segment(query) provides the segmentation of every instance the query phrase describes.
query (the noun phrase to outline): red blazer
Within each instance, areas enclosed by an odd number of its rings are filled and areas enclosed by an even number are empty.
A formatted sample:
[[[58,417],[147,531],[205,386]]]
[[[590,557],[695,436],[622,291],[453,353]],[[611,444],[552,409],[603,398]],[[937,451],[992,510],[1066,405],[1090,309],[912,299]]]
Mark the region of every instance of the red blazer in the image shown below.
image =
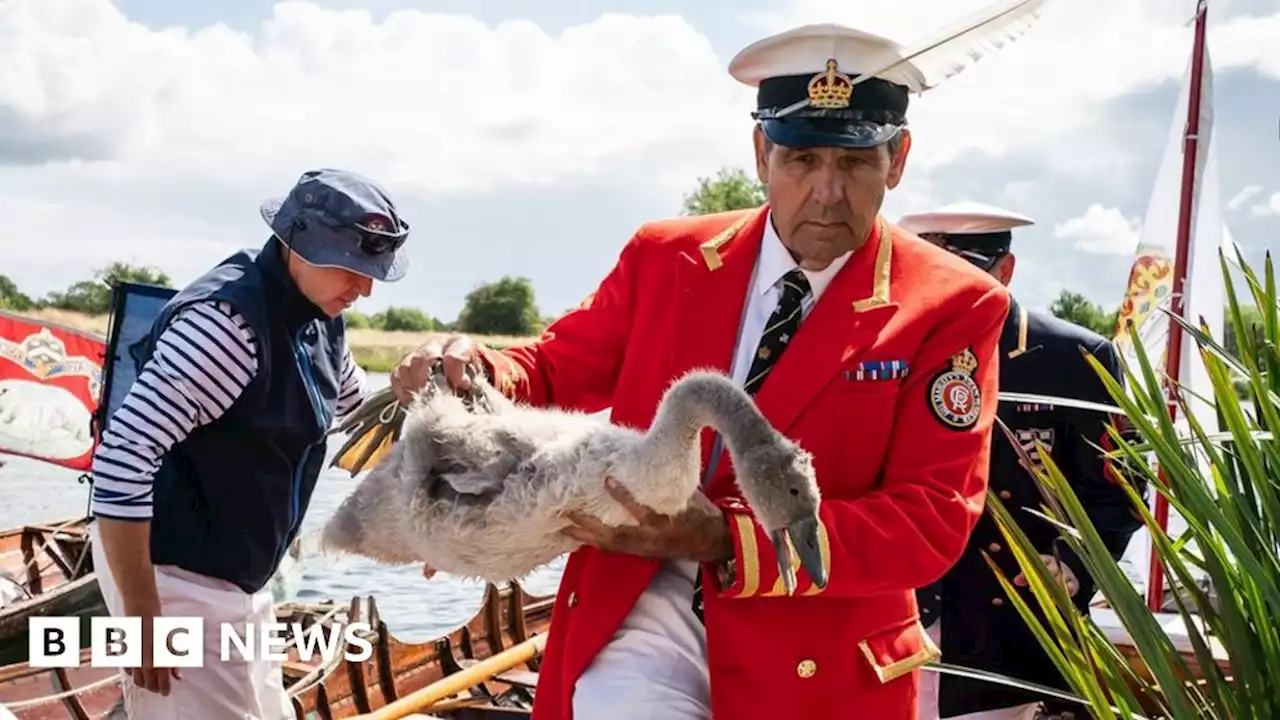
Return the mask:
[[[794,718],[914,718],[919,666],[938,656],[920,625],[913,591],[938,579],[960,556],[984,504],[997,386],[997,349],[1010,299],[1002,285],[958,258],[882,221],[836,277],[798,331],[755,400],[770,422],[813,454],[822,494],[820,539],[829,568],[827,588],[817,590],[799,567],[796,596],[783,593],[771,542],[741,499],[726,452],[705,492],[727,513],[735,544],[736,581],[722,588],[713,567],[703,567],[712,713],[723,720]],[[614,422],[648,428],[664,391],[674,379],[693,368],[730,369],[740,317],[768,214],[765,208],[648,223],[626,244],[615,267],[585,303],[556,321],[535,344],[481,355],[507,394],[536,405],[552,404],[592,412],[611,407]],[[573,686],[623,620],[660,566],[660,561],[583,548],[569,557],[558,592],[534,710],[535,720],[571,720]],[[907,374],[876,371],[887,360],[906,364]],[[709,429],[703,436],[703,468],[711,449]],[[966,406],[966,390],[978,401]]]

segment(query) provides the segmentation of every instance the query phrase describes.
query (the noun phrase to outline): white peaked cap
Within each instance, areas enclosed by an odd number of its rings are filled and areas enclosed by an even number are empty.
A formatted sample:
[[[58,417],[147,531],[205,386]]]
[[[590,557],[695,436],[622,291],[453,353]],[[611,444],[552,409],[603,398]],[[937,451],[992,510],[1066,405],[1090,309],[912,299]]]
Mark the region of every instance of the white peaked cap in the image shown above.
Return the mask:
[[[751,87],[757,87],[762,80],[777,77],[820,73],[826,69],[828,60],[834,59],[840,72],[853,76],[864,75],[878,71],[903,57],[907,50],[891,39],[837,24],[826,23],[802,26],[764,38],[744,48],[730,61],[729,72],[733,78]],[[906,87],[909,92],[921,92],[927,87],[925,75],[913,64],[905,62],[878,76],[880,79]]]
[[[1007,231],[1013,228],[1035,224],[1032,219],[1024,215],[990,205],[974,202],[960,202],[929,211],[904,215],[896,224],[903,229],[914,234],[940,233],[956,235],[990,233]]]

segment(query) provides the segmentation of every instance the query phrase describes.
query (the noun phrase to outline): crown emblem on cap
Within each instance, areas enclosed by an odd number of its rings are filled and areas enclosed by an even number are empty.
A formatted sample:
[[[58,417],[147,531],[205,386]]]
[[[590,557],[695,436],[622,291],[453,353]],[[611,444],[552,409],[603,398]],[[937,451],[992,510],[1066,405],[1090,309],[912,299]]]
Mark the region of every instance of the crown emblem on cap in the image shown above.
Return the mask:
[[[965,349],[951,358],[952,370],[966,375],[970,375],[978,368],[978,362],[976,357],[969,348]]]
[[[808,90],[809,106],[815,108],[844,108],[848,107],[853,90],[853,85],[849,76],[837,70],[837,61],[833,58],[829,58],[826,63],[826,70],[815,75],[808,83]]]

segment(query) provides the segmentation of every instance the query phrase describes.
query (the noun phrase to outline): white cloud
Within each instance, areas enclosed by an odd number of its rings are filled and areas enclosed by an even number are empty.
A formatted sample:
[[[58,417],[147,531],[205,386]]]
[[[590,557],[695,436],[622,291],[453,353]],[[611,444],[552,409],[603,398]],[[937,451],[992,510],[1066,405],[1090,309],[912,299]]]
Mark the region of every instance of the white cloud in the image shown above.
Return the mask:
[[[714,157],[733,153],[724,129],[749,122],[744,111],[750,93],[726,82],[723,67],[706,38],[679,17],[606,16],[553,37],[526,20],[489,27],[471,17],[402,11],[375,22],[367,11],[328,11],[300,1],[277,4],[260,40],[217,26],[192,32],[155,32],[127,21],[105,0],[16,0],[0,10],[0,106],[8,109],[22,135],[47,147],[53,160],[59,147],[127,163],[166,163],[226,179],[243,177],[246,167],[304,167],[324,157],[355,166],[379,168],[379,177],[433,191],[481,190],[500,181],[552,182],[566,175],[589,173],[663,149],[676,174],[691,167],[669,145],[679,142]]]
[[[183,283],[234,248],[258,243],[266,232],[255,211],[262,198],[283,193],[305,168],[348,166],[382,180],[414,214],[414,262],[409,281],[378,290],[370,306],[412,302],[449,317],[471,286],[507,272],[531,275],[548,313],[574,304],[602,276],[629,232],[641,221],[674,211],[695,178],[724,165],[750,166],[749,111],[755,94],[727,77],[728,50],[715,51],[704,32],[677,16],[608,15],[552,34],[525,20],[488,25],[466,15],[403,11],[380,17],[293,1],[278,3],[267,23],[250,34],[221,26],[154,30],[130,21],[108,0],[0,0],[0,215],[0,268],[35,295],[63,288],[113,260],[151,263]],[[1001,179],[1009,199],[1030,202],[1037,186],[1066,174],[1113,181],[1133,152],[1097,129],[1124,119],[1104,115],[1108,101],[1180,77],[1188,55],[1187,3],[1170,0],[1058,0],[1027,36],[913,103],[914,152],[905,184],[887,198],[888,215],[940,201],[931,173],[973,150],[1019,155],[1042,172]],[[868,0],[854,7],[831,0],[792,0],[760,34],[812,20],[853,22],[902,37],[972,9],[986,0]],[[1280,77],[1280,12],[1266,18],[1225,20],[1211,29],[1217,71],[1247,66]],[[1152,9],[1166,1],[1177,12]]]
[[[1267,202],[1256,205],[1251,208],[1251,214],[1256,217],[1261,217],[1273,215],[1280,215],[1280,191],[1272,194]]]
[[[72,260],[34,251],[29,243],[0,242],[0,265],[37,293],[61,288],[112,260],[130,257],[160,265],[182,283],[235,247],[258,244],[266,232],[255,212],[261,199],[284,193],[303,170],[324,165],[358,169],[388,185],[403,204],[490,198],[489,214],[522,211],[519,193],[568,184],[606,185],[632,200],[659,197],[673,209],[696,175],[748,161],[752,90],[732,82],[706,37],[678,16],[608,15],[553,35],[524,20],[489,26],[469,16],[401,11],[376,21],[368,12],[327,10],[305,2],[280,2],[257,37],[221,26],[155,31],[127,20],[108,0],[8,0],[0,3],[0,213],[8,218],[2,236],[45,239],[74,252]],[[413,217],[421,243],[446,243],[493,255],[492,214],[465,228],[435,228],[428,217]],[[467,286],[492,278],[492,269],[470,262],[452,264]],[[599,259],[614,254],[631,228],[624,227],[583,254]],[[572,303],[598,279],[598,262],[574,282]]]
[[[1126,219],[1120,209],[1091,204],[1084,214],[1055,225],[1054,236],[1060,239],[1072,240],[1074,248],[1083,252],[1110,255],[1127,255],[1132,253],[1138,244],[1140,223],[1135,219]]]
[[[1232,212],[1236,211],[1245,205],[1245,204],[1263,190],[1262,186],[1254,185],[1250,185],[1243,188],[1227,202],[1227,209]]]

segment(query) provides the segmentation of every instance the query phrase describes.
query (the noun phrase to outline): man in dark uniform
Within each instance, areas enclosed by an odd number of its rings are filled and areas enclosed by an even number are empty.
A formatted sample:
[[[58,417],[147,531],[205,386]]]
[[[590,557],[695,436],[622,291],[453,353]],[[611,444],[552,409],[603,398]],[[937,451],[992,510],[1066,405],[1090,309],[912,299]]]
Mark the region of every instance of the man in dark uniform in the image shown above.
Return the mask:
[[[983,557],[984,550],[1015,583],[1021,583],[1020,569],[993,517],[983,514],[961,558],[940,581],[917,592],[923,621],[940,648],[944,662],[1065,688],[1064,680],[1000,585]],[[1103,413],[1053,405],[1002,402],[997,413],[1035,461],[1037,439],[1068,479],[1117,561],[1140,524],[1111,466],[1096,449],[1111,444],[1105,425],[1116,420]],[[1111,342],[1094,332],[1044,313],[1030,311],[1012,300],[1000,343],[1000,390],[1115,404],[1098,376],[1081,354],[1081,347],[1094,355],[1118,381],[1122,379],[1119,355]],[[964,203],[901,218],[899,226],[971,262],[1008,286],[1016,260],[1011,251],[1012,227],[1031,225],[1032,219],[987,205]],[[1002,431],[994,434],[989,487],[1011,511],[1052,572],[1065,582],[1080,612],[1086,613],[1095,588],[1083,565],[1053,526],[1020,510],[1041,506],[1042,496],[1033,476],[1021,464],[1019,454]],[[990,682],[930,673],[922,682],[920,719],[1027,720],[1036,717],[1043,697]],[[1039,607],[1029,591],[1024,592],[1030,606]]]

